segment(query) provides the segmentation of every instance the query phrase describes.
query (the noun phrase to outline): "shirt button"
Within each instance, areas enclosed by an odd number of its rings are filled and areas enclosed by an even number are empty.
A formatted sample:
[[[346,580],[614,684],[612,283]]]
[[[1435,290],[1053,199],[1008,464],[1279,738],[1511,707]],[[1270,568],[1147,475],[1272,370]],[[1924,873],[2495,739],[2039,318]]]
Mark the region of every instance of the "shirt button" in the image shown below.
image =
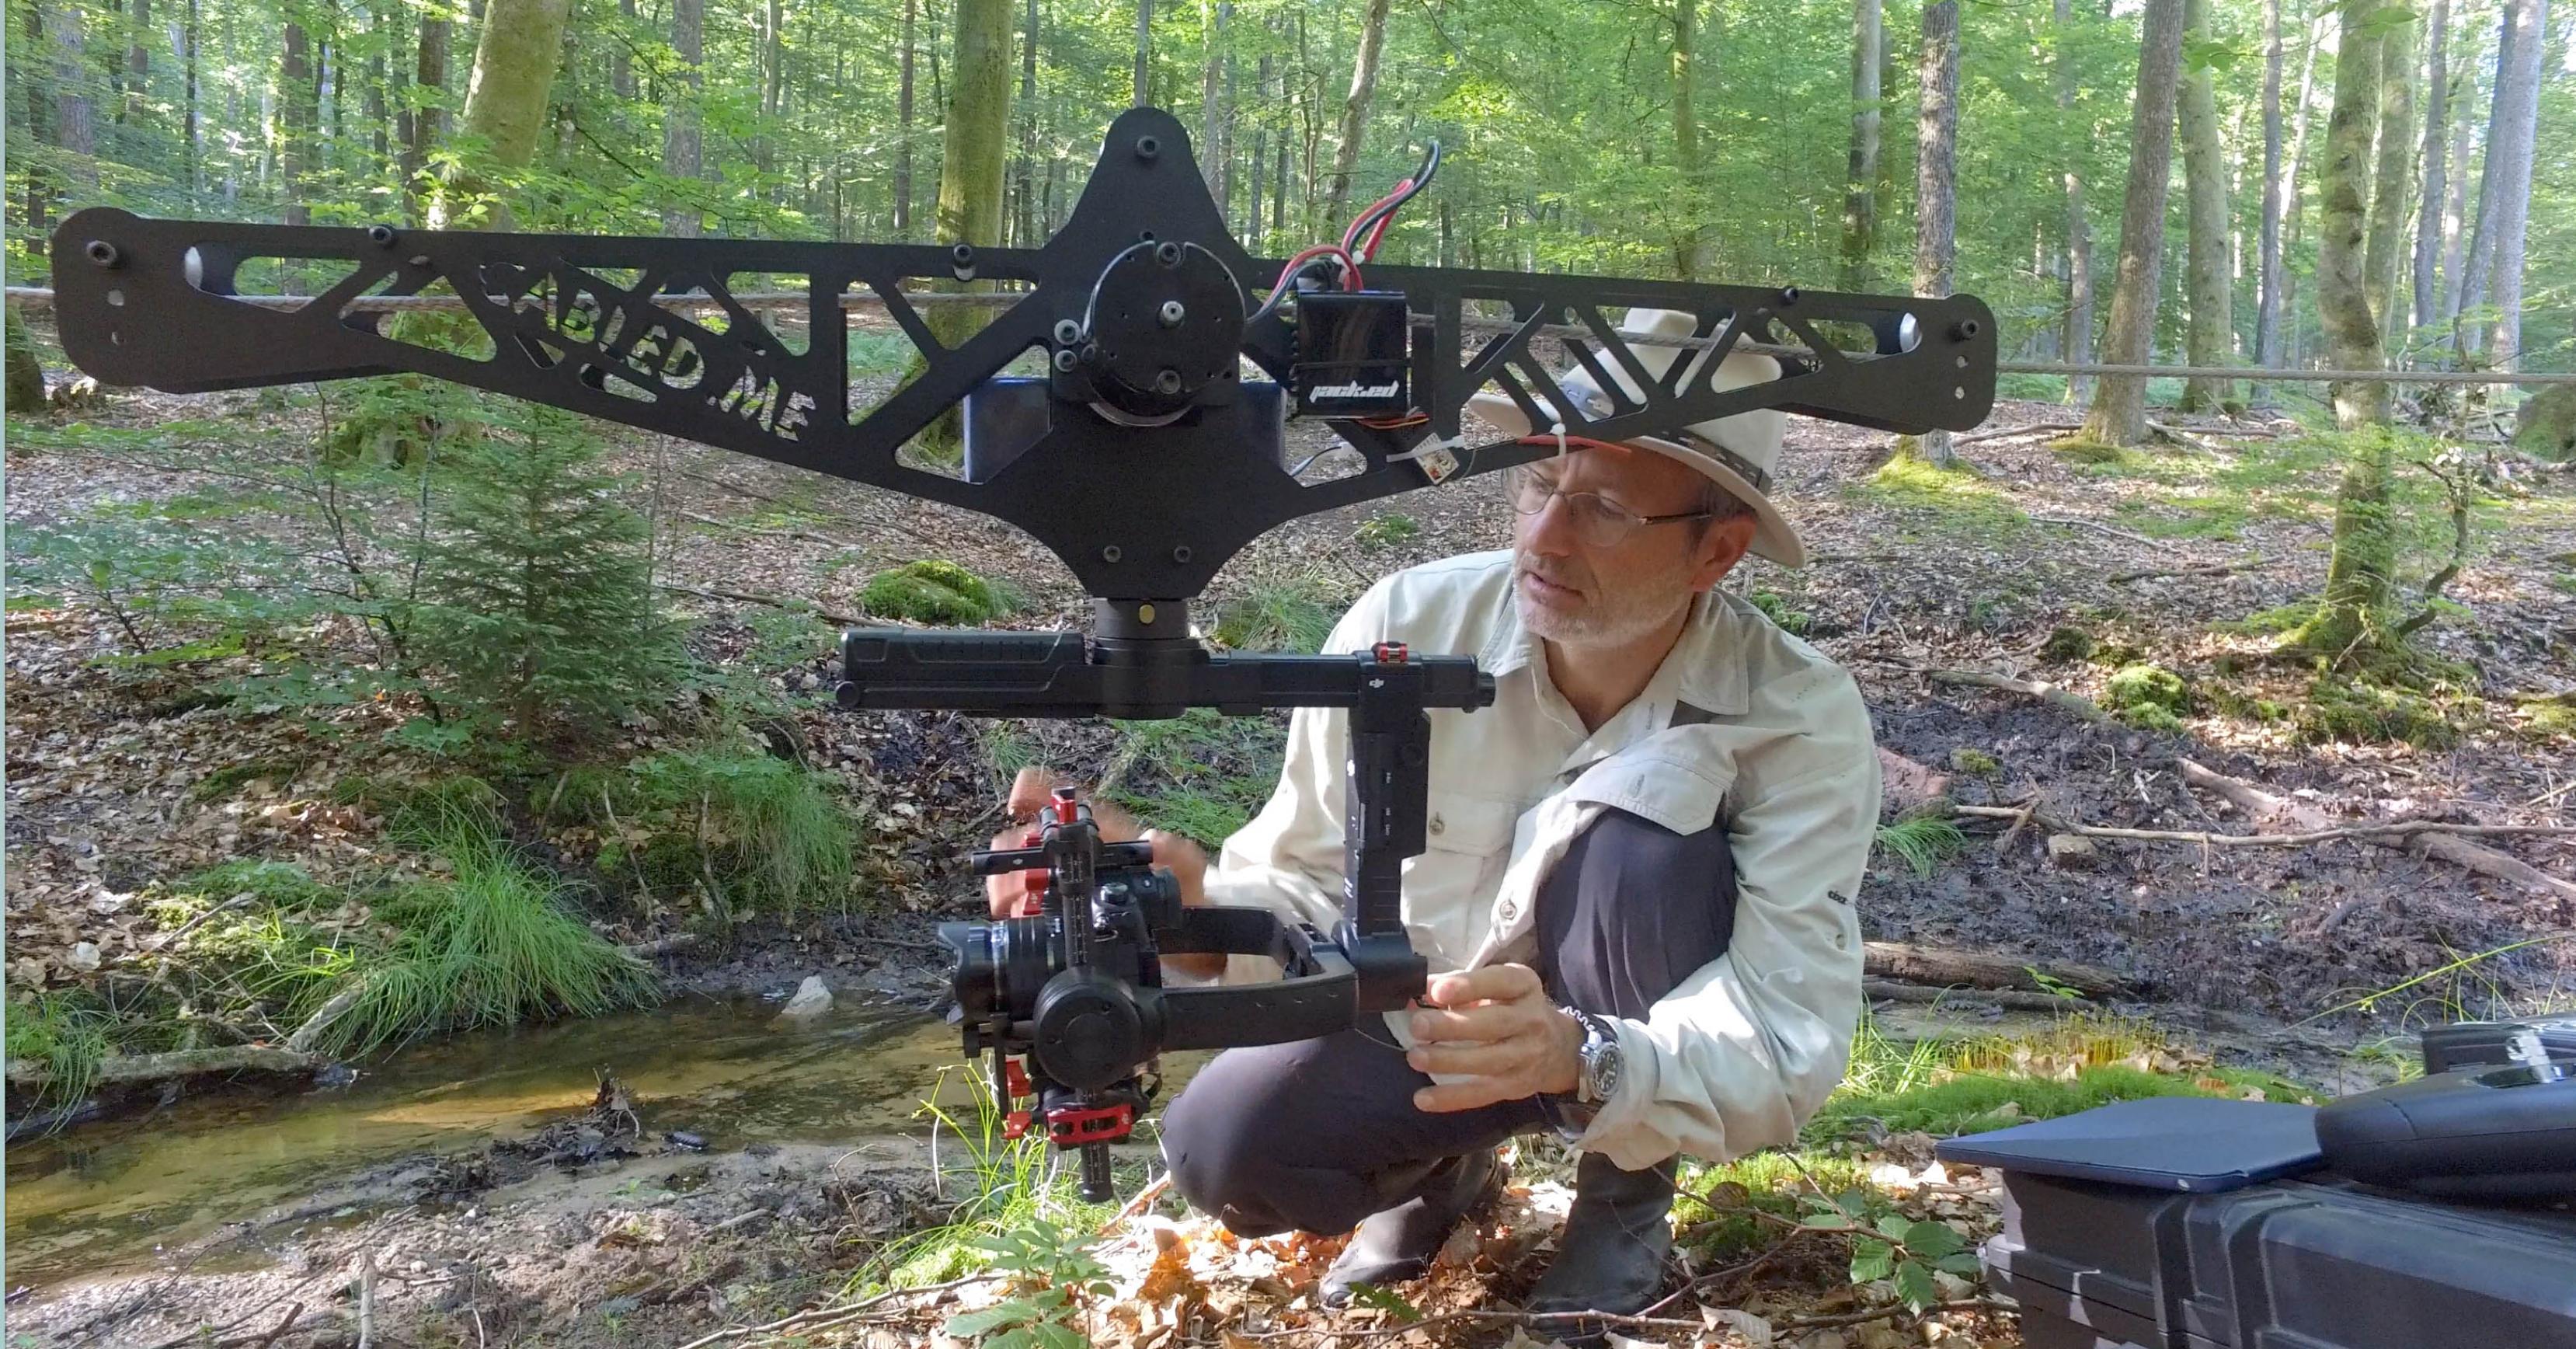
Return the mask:
[[[1498,917],[1507,924],[1515,920],[1516,914],[1516,907],[1512,902],[1506,901],[1498,907]]]

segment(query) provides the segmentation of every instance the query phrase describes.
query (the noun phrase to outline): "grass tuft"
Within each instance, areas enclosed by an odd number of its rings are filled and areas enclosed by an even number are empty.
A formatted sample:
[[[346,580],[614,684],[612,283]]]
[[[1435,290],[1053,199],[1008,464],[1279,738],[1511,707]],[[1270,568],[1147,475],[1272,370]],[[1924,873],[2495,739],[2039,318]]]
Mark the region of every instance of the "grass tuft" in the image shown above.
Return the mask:
[[[924,559],[878,572],[866,582],[859,597],[870,615],[930,624],[979,625],[1006,612],[1008,605],[989,581],[948,560]]]
[[[6,1016],[5,1057],[10,1064],[43,1062],[49,1077],[35,1093],[34,1105],[41,1108],[71,1105],[84,1099],[96,1082],[99,1065],[111,1051],[112,1015],[82,991],[40,992],[10,1006]]]
[[[1918,879],[1929,879],[1942,863],[1964,851],[1967,838],[1954,822],[1939,814],[1917,813],[1895,823],[1878,827],[1875,842],[1881,855],[1897,860]]]
[[[1335,595],[1319,582],[1301,578],[1292,581],[1255,583],[1245,595],[1220,607],[1209,635],[1221,645],[1238,650],[1277,650],[1312,654],[1319,651],[1332,632],[1340,606]]]

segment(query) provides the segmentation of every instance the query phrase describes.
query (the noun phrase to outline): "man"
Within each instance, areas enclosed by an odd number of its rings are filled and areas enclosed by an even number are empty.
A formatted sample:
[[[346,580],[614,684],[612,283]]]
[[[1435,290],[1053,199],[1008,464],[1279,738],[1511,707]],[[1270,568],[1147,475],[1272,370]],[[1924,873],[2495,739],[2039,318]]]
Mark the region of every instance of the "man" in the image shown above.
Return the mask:
[[[1419,1007],[1317,1041],[1225,1051],[1165,1110],[1162,1147],[1180,1193],[1242,1235],[1358,1230],[1324,1279],[1324,1301],[1424,1274],[1454,1225],[1490,1200],[1502,1184],[1494,1149],[1513,1134],[1553,1128],[1580,1150],[1575,1202],[1531,1311],[1634,1313],[1653,1303],[1662,1282],[1678,1152],[1720,1160],[1790,1140],[1840,1079],[1858,1012],[1862,946],[1852,905],[1875,827],[1880,785],[1867,712],[1849,675],[1715,586],[1748,550],[1796,567],[1804,547],[1766,495],[1786,418],[1762,411],[1700,424],[1676,439],[1593,444],[1534,427],[1511,399],[1480,395],[1474,406],[1491,423],[1564,452],[1504,474],[1516,522],[1512,550],[1454,558],[1393,575],[1363,594],[1330,637],[1330,652],[1399,640],[1421,655],[1472,655],[1497,679],[1496,703],[1478,712],[1434,711],[1427,854],[1407,864],[1403,916],[1434,974]],[[1213,869],[1185,840],[1155,836],[1190,902],[1261,905],[1329,932],[1341,916],[1344,714],[1302,709],[1292,719],[1280,785],[1262,813],[1226,843]],[[1167,958],[1174,975],[1265,978],[1264,959]],[[1771,358],[1737,353],[1714,372],[1721,390],[1779,377]],[[1631,333],[1688,336],[1689,314],[1632,311]],[[1599,414],[1609,402],[1578,370],[1559,382]],[[1680,350],[1639,345],[1639,360],[1660,377]],[[1032,812],[1047,784],[1030,778],[1015,789],[1015,805]],[[1706,352],[1693,352],[1689,379],[1706,378]]]

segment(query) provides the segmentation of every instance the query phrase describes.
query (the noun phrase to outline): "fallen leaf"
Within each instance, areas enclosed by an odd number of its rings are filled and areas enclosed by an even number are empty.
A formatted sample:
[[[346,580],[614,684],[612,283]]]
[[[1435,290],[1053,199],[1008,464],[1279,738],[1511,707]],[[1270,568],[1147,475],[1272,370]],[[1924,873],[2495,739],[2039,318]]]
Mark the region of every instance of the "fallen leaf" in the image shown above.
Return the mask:
[[[1741,1309],[1702,1307],[1703,1327],[1712,1330],[1726,1330],[1740,1336],[1755,1349],[1763,1349],[1773,1343],[1774,1328],[1768,1319]]]

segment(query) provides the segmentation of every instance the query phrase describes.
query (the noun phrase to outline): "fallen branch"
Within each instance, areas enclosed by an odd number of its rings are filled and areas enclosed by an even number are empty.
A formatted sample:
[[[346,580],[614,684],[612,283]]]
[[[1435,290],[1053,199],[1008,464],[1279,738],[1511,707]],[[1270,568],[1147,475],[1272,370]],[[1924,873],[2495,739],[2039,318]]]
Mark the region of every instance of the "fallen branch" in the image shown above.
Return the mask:
[[[2093,966],[2070,964],[2041,966],[2036,962],[1976,952],[1873,941],[1864,943],[1864,972],[1868,975],[1934,986],[1965,985],[1981,989],[2017,989],[2044,992],[2047,985],[2030,974],[2035,967],[2050,981],[2072,987],[2092,996],[2125,990],[2129,983],[2113,971]],[[1989,814],[1987,808],[1975,808],[1975,814]]]
[[[2421,820],[2322,828],[2298,833],[2237,835],[2197,831],[2161,830],[2082,825],[2037,814],[2032,817],[2053,831],[2091,837],[2145,841],[2185,842],[2211,846],[2299,846],[2348,839],[2385,843],[2425,834],[2576,837],[2576,826],[2532,825],[2475,825]],[[1967,817],[2012,819],[2022,815],[2020,808],[1959,806],[1953,811]]]
[[[1989,687],[2043,699],[2089,722],[2105,724],[2112,722],[2110,715],[2089,699],[2052,684],[1977,671],[1945,670],[1923,670],[1934,682]]]
[[[289,1052],[303,1054],[312,1053],[323,1035],[368,992],[372,985],[371,979],[360,978],[318,1007],[286,1040],[285,1047]]]
[[[2115,574],[2106,578],[2107,582],[2115,584],[2155,578],[2221,575],[2266,568],[2276,564],[2279,558],[2264,556],[2241,562],[2202,565],[2187,567],[2139,570]]]
[[[708,475],[683,469],[675,471],[677,475],[746,497],[800,512],[810,511],[808,506]],[[942,547],[940,543],[902,524],[886,520],[872,522],[878,527],[907,537],[936,553]]]
[[[698,933],[683,932],[621,947],[625,954],[636,959],[648,959],[693,947],[703,939]]]
[[[2011,989],[1979,989],[1960,987],[1938,987],[1873,979],[1864,981],[1862,988],[1865,998],[1911,1003],[1936,1004],[1948,1002],[1981,1003],[2014,1010],[2061,1011],[2084,1006],[2084,999]]]
[[[323,1066],[326,1061],[319,1055],[273,1046],[235,1046],[222,1048],[135,1055],[111,1055],[100,1061],[92,1080],[101,1085],[116,1085],[209,1074],[248,1071],[306,1074]],[[8,1062],[5,1075],[9,1084],[25,1086],[42,1085],[53,1078],[49,1064],[24,1060]]]
[[[2107,535],[2149,547],[2165,547],[2166,543],[2083,518],[2031,515],[2026,518],[2036,523],[2050,524],[2094,530]]]
[[[703,589],[665,581],[656,581],[656,589],[706,599],[756,604],[786,610],[805,610],[828,622],[844,626],[867,626],[867,619],[830,612],[809,601],[741,592]]]
[[[2028,800],[2019,808],[2019,812],[2006,832],[1996,841],[1995,850],[1999,854],[2007,851],[2018,836],[2030,823],[2043,796],[2035,791]]]
[[[828,536],[801,529],[778,529],[727,521],[686,511],[676,511],[676,515],[687,521],[739,533],[798,542],[810,542],[838,548],[867,551],[866,545],[850,540]]]
[[[796,1328],[812,1329],[855,1317],[875,1307],[891,1301],[920,1294],[944,1292],[968,1285],[1016,1276],[1003,1273],[983,1273],[934,1284],[894,1290],[843,1306],[811,1309],[765,1324],[738,1327],[717,1331],[682,1345],[678,1349],[704,1349],[732,1338]]]
[[[2225,447],[2194,435],[2179,428],[2150,420],[2145,424],[2151,433],[2197,452],[2215,457],[2227,457],[2233,453]]]
[[[1148,1209],[1172,1184],[1172,1174],[1167,1172],[1143,1189],[1116,1214],[1097,1229],[1095,1235],[1105,1235],[1120,1223]]]
[[[2082,430],[2081,422],[2052,422],[2017,427],[1996,429],[1955,437],[1952,441],[1953,448],[1980,443],[2023,436],[2059,433],[2070,433]]]
[[[2478,826],[2444,825],[2433,822],[2412,822],[2403,826],[2363,827],[2366,832],[2351,835],[2393,847],[2415,842],[2424,852],[2480,874],[2505,880],[2539,892],[2576,900],[2576,884],[2551,875],[2513,857],[2468,841],[2462,836],[2521,834],[2562,837],[2574,831],[2555,826]],[[2185,758],[2176,761],[2184,781],[2218,794],[2244,810],[2259,830],[2265,821],[2284,822],[2307,829],[2313,835],[2326,818],[2319,811],[2206,768]],[[2293,839],[2296,834],[2267,836]]]

